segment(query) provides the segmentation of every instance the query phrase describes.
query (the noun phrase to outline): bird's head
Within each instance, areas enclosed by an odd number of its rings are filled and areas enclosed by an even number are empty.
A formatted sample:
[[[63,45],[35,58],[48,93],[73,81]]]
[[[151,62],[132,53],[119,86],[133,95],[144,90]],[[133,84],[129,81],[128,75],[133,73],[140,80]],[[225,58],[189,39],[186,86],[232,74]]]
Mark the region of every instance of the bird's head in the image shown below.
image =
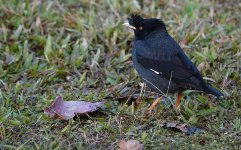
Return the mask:
[[[128,22],[123,24],[124,25],[134,30],[136,40],[138,40],[145,39],[149,34],[153,33],[166,34],[167,32],[165,26],[165,24],[159,19],[153,18],[145,19],[137,15],[132,15],[130,16],[132,17],[128,18]]]

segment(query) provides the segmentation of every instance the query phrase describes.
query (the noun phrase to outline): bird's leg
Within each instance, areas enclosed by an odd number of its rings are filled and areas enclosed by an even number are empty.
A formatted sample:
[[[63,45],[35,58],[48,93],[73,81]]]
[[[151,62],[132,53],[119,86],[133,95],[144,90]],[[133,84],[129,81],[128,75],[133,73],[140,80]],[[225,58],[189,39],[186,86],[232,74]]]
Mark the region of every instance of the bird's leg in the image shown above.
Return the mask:
[[[180,106],[182,94],[182,92],[178,92],[178,93],[176,100],[175,107],[177,110]]]
[[[162,96],[158,98],[157,98],[148,109],[149,111],[153,110],[154,107],[161,101],[162,97]]]

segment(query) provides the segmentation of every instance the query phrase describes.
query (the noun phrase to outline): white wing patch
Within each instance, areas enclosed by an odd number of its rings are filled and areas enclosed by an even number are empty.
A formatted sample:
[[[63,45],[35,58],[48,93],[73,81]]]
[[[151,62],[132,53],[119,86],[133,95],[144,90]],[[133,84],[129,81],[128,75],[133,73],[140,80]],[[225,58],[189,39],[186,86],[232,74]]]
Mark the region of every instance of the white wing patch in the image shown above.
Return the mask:
[[[153,69],[149,69],[152,71],[157,74],[162,74],[162,73],[157,71]]]

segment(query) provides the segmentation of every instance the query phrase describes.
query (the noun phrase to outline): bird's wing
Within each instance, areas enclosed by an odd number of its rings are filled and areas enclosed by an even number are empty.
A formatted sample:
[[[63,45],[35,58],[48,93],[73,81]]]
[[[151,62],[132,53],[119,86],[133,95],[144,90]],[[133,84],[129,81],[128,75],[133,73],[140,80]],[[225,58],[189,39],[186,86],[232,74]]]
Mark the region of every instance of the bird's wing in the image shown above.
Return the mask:
[[[149,69],[162,76],[168,80],[172,79],[171,80],[177,83],[179,83],[189,78],[194,76],[201,80],[202,81],[203,80],[199,72],[192,62],[189,59],[184,53],[178,44],[170,37],[170,38],[164,40],[159,44],[155,44],[155,46],[151,46],[147,44],[143,43],[144,44],[138,44],[137,50],[136,54],[138,63],[140,64],[147,69]]]

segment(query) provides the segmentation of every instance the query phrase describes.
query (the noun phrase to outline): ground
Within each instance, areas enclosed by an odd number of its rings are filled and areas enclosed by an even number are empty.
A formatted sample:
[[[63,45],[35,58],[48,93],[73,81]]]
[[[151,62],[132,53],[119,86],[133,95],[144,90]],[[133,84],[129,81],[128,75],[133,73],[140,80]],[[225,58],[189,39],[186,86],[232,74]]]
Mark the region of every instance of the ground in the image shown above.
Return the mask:
[[[146,149],[239,149],[241,144],[241,91],[240,71],[241,61],[240,41],[241,37],[241,3],[235,0],[225,1],[194,0],[172,1],[163,0],[159,1],[141,0],[120,1],[110,0],[100,1],[88,0],[71,1],[57,0],[49,1],[27,0],[0,0],[0,149],[116,149],[118,141],[122,139],[127,140],[134,139],[140,141]],[[198,68],[208,82],[216,86],[225,94],[225,98],[216,99],[210,95],[186,90],[179,112],[170,105],[161,102],[151,113],[146,110],[154,98],[143,98],[141,104],[136,108],[126,105],[125,101],[133,94],[126,94],[119,102],[115,98],[124,93],[140,93],[140,85],[141,81],[132,66],[131,59],[131,52],[134,36],[131,30],[122,25],[131,14],[139,14],[145,17],[161,18],[165,23],[170,34],[181,46]],[[50,105],[57,95],[62,96],[64,100],[83,100],[93,102],[107,100],[105,108],[87,116],[74,118],[68,121],[62,121],[50,118],[43,113],[43,109]],[[193,126],[203,128],[203,132],[188,136],[180,132],[164,128],[163,124],[173,121]],[[174,102],[175,96],[169,94],[165,101]]]

